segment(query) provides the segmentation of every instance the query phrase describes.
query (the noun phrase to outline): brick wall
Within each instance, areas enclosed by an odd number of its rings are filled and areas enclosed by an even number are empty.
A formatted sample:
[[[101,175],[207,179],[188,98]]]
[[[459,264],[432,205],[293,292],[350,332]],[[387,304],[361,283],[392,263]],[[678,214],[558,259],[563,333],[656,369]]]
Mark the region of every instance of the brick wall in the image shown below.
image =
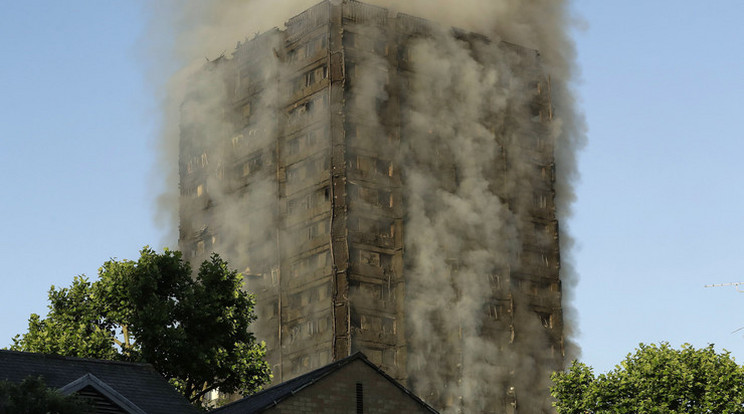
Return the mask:
[[[433,413],[359,359],[352,362],[315,384],[311,385],[265,412],[274,414],[287,413],[307,413],[348,414],[360,412],[364,414],[421,413]],[[357,404],[357,384],[361,384],[362,400],[361,408]]]

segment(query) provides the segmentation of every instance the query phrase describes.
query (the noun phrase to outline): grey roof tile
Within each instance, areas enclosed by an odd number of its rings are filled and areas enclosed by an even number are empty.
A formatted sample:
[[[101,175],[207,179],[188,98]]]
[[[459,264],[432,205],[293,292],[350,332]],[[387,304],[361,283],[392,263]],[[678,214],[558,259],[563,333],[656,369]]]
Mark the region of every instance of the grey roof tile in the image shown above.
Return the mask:
[[[0,379],[18,383],[29,376],[41,376],[49,387],[60,389],[88,374],[92,374],[148,414],[197,413],[202,412],[192,406],[149,364],[134,363],[76,358],[14,351],[0,350]]]

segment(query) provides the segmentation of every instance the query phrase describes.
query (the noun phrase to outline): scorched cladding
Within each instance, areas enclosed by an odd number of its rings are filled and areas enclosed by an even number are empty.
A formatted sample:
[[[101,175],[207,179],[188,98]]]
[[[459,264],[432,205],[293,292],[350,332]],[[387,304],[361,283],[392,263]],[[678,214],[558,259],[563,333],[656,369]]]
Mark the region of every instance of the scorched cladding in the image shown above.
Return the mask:
[[[285,30],[273,30],[240,43],[231,55],[214,60],[192,79],[190,92],[181,109],[180,184],[180,247],[191,261],[199,261],[215,250],[244,273],[248,289],[257,294],[257,336],[266,342],[276,384],[359,351],[438,408],[454,412],[540,412],[548,410],[549,373],[563,364],[563,348],[558,233],[554,202],[554,168],[549,79],[541,71],[538,52],[464,31],[440,27],[422,19],[353,1],[320,3],[288,21]]]

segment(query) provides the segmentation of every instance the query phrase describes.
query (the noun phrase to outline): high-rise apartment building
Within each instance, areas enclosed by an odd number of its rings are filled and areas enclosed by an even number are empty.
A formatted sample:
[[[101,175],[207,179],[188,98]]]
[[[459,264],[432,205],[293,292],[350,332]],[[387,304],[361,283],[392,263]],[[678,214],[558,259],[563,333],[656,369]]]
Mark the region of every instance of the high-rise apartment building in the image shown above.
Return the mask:
[[[563,362],[563,332],[557,220],[555,215],[550,86],[536,51],[351,0],[325,1],[288,20],[285,26],[239,43],[231,55],[214,60],[194,76],[181,110],[180,183],[180,248],[188,259],[198,261],[214,250],[243,272],[249,289],[257,295],[257,337],[265,342],[277,384],[359,350],[434,406],[454,412],[541,412],[547,409],[547,376]]]

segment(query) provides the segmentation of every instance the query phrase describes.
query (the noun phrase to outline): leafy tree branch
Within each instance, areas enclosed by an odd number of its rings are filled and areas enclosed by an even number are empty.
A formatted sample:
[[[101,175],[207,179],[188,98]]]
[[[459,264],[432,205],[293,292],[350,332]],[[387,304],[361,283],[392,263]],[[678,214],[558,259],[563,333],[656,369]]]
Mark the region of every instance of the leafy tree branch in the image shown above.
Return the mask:
[[[242,277],[216,254],[203,262],[193,278],[190,265],[181,259],[181,252],[166,250],[161,255],[146,246],[137,261],[107,261],[98,271],[98,280],[92,282],[83,276],[76,277],[70,287],[58,289],[53,286],[49,292],[49,312],[45,319],[36,314],[30,315],[28,332],[15,337],[10,349],[90,358],[124,360],[150,363],[179,389],[189,400],[198,405],[207,392],[219,388],[221,392],[248,394],[256,391],[270,379],[270,371],[265,359],[265,345],[257,342],[249,327],[256,318],[254,297],[242,290]]]
[[[744,369],[735,362],[728,352],[717,353],[712,345],[697,350],[687,343],[679,349],[672,349],[667,342],[656,345],[640,344],[634,353],[629,355],[614,369],[607,373],[595,376],[591,367],[576,361],[567,370],[553,374],[554,385],[551,390],[556,400],[554,404],[559,414],[601,414],[662,413],[666,414],[687,413],[693,414],[728,413],[744,413]]]

